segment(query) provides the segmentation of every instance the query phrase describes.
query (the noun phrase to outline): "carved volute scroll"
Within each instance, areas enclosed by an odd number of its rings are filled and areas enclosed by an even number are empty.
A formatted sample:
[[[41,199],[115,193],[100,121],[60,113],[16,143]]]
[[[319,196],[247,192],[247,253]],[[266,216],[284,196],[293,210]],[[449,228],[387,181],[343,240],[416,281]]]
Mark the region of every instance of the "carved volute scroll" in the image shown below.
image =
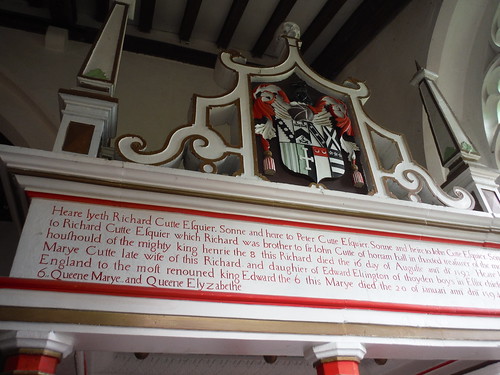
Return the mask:
[[[363,82],[351,80],[339,85],[317,75],[301,58],[297,27],[288,25],[289,35],[282,35],[286,47],[284,57],[279,64],[269,67],[247,66],[243,57],[233,52],[221,52],[215,71],[217,83],[228,90],[226,94],[213,98],[194,96],[193,123],[179,128],[169,135],[164,147],[156,152],[149,152],[145,141],[139,136],[122,136],[117,141],[117,148],[125,160],[139,163],[175,167],[182,163],[184,168],[202,172],[235,175],[245,179],[262,179],[274,183],[291,183],[276,177],[281,169],[293,179],[301,179],[300,184],[329,189],[442,205],[464,209],[471,209],[475,205],[472,196],[462,188],[454,188],[455,197],[448,195],[435,183],[426,170],[414,163],[402,136],[388,131],[373,122],[365,112],[363,106],[369,96],[369,90]],[[230,141],[226,140],[216,128],[221,122],[230,128]],[[288,161],[284,147],[292,148],[295,155]],[[349,180],[349,189],[343,187],[342,179]],[[317,169],[307,176],[299,168],[307,170]],[[335,162],[340,168],[340,172],[333,172]],[[333,162],[334,154],[338,160]]]

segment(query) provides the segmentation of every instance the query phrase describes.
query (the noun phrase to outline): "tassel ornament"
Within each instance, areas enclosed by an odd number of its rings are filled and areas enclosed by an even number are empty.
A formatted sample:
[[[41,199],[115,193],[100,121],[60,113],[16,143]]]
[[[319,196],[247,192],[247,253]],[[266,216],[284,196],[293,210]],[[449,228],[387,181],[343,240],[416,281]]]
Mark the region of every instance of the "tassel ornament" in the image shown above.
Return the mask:
[[[264,174],[272,176],[276,173],[276,169],[275,162],[272,156],[272,152],[270,150],[266,150],[265,152],[264,150],[264,155],[263,164]]]
[[[268,140],[261,135],[261,143],[264,151],[263,152],[264,157],[263,162],[263,173],[270,176],[274,175],[276,172],[276,167],[275,162],[273,158],[272,152],[270,150],[270,144]]]
[[[354,157],[352,161],[353,175],[353,181],[354,187],[358,188],[362,188],[364,185],[364,179],[362,174],[359,170],[357,165],[356,164],[355,158]]]

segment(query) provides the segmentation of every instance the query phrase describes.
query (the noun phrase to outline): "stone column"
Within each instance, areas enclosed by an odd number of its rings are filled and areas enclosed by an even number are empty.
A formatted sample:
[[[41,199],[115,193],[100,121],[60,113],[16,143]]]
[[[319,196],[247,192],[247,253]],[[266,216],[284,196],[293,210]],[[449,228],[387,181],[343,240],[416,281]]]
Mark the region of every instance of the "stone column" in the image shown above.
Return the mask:
[[[57,366],[62,358],[69,354],[72,350],[72,344],[70,339],[52,332],[20,331],[11,331],[0,335],[0,346],[4,359],[3,370],[1,374],[31,375],[42,374],[44,375],[55,374]]]
[[[317,373],[317,375],[359,375],[359,364],[366,352],[366,351],[363,345],[358,343],[328,343],[309,349],[305,354],[306,359],[314,363]]]

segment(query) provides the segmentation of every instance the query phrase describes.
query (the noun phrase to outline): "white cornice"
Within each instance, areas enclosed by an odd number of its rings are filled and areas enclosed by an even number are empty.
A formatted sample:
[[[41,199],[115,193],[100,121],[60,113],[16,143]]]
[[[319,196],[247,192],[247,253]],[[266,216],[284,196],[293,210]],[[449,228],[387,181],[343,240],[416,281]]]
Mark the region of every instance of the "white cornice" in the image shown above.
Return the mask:
[[[397,233],[480,242],[500,242],[500,220],[494,215],[482,212],[462,210],[414,202],[269,182],[258,179],[253,180],[174,169],[101,159],[7,146],[0,146],[0,157],[25,190],[49,193],[128,202],[149,205],[170,206],[302,222],[309,222]]]

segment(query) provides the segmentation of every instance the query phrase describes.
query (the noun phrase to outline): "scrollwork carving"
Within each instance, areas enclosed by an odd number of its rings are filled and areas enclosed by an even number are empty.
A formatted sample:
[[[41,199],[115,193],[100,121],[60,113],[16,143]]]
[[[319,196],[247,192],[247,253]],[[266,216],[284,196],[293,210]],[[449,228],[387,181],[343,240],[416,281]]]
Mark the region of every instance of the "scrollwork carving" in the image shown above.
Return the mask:
[[[368,192],[377,198],[400,199],[441,205],[463,209],[471,209],[474,205],[474,199],[465,189],[458,187],[453,188],[453,196],[448,195],[438,186],[425,169],[414,163],[402,136],[391,132],[374,123],[365,112],[363,106],[369,96],[369,90],[363,82],[355,80],[346,81],[343,85],[335,84],[318,75],[305,64],[299,52],[300,42],[297,38],[297,31],[292,27],[289,34],[282,36],[286,42],[287,52],[280,63],[271,67],[248,66],[239,54],[224,51],[219,57],[215,72],[219,84],[228,89],[228,93],[216,98],[195,97],[193,122],[174,131],[167,139],[163,148],[155,152],[147,151],[146,141],[139,136],[127,135],[120,137],[117,142],[118,149],[124,159],[138,163],[174,167],[183,159],[185,168],[207,173],[231,174],[250,179],[262,179],[256,164],[255,134],[262,136],[267,140],[275,137],[277,130],[270,122],[261,121],[255,125],[251,110],[254,98],[252,98],[253,86],[269,84],[274,85],[294,75],[304,82],[307,86],[328,97],[344,97],[357,122],[353,127],[360,146],[359,152],[363,157],[359,160],[365,172]],[[231,123],[229,128],[238,128],[239,142],[229,143],[214,128],[212,123]],[[238,116],[224,112],[227,108]],[[295,107],[291,100],[290,107]]]

